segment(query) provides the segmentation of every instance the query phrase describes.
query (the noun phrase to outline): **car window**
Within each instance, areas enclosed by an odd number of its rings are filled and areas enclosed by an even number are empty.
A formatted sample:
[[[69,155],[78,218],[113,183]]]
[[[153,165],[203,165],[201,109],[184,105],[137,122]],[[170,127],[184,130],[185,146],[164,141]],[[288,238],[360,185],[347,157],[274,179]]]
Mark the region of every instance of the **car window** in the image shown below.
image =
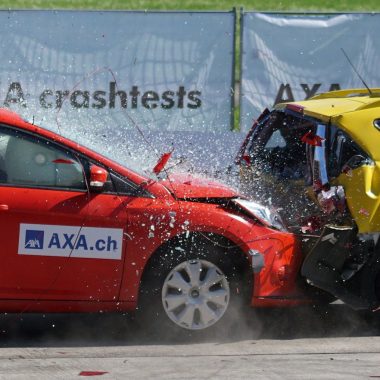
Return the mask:
[[[316,133],[316,124],[314,120],[280,111],[275,110],[257,127],[247,147],[249,158],[241,171],[242,185],[242,191],[257,201],[278,209],[282,217],[288,225],[298,225],[306,216],[315,215],[319,212],[319,208],[312,202],[307,194],[306,187],[312,185],[311,162],[311,146],[305,143],[305,135]]]
[[[0,181],[2,184],[18,186],[35,187],[80,189],[87,189],[82,166],[73,154],[47,141],[6,128],[2,127],[0,130]]]
[[[269,149],[277,147],[282,148],[283,148],[286,146],[286,142],[281,133],[280,130],[275,130],[269,139],[265,146],[265,149]]]
[[[331,139],[332,141],[330,150],[329,165],[329,175],[333,178],[339,176],[342,172],[348,163],[351,169],[361,166],[372,161],[370,158],[348,135],[338,128],[332,126],[331,131]]]
[[[292,116],[279,112],[274,112],[264,125],[263,124],[254,139],[250,147],[250,153],[252,161],[255,167],[262,171],[274,176],[278,179],[296,179],[305,178],[305,174],[307,167],[306,147],[302,140],[302,136],[309,131],[312,127],[311,123],[300,118],[296,118]]]

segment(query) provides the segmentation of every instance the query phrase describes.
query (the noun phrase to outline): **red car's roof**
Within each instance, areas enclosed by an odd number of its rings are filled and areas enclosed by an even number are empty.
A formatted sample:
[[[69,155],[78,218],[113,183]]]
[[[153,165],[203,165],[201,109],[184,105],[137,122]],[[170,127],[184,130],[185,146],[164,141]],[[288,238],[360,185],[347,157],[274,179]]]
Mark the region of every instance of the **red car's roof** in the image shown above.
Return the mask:
[[[135,172],[107,158],[100,154],[56,133],[32,124],[22,118],[16,113],[0,107],[0,124],[7,124],[44,137],[62,144],[95,160],[127,177],[138,185],[143,185],[153,194],[167,197],[169,195],[166,189],[170,189],[176,196],[181,198],[208,197],[232,197],[237,195],[235,191],[225,186],[212,181],[206,183],[196,179],[192,179],[190,187],[189,177],[182,178],[182,182],[177,175],[175,182],[169,180],[158,182],[149,180]]]
[[[147,178],[144,177],[105,157],[98,153],[54,132],[32,124],[25,120],[16,113],[4,108],[0,108],[0,123],[14,126],[29,132],[36,133],[47,138],[63,144],[68,147],[86,155],[96,161],[99,161],[105,165],[111,167],[115,170],[124,175],[128,175],[136,184],[140,184],[146,182]]]
[[[16,113],[5,108],[0,108],[0,122],[8,124],[17,124],[21,122],[23,125],[24,123],[29,124],[24,120]]]

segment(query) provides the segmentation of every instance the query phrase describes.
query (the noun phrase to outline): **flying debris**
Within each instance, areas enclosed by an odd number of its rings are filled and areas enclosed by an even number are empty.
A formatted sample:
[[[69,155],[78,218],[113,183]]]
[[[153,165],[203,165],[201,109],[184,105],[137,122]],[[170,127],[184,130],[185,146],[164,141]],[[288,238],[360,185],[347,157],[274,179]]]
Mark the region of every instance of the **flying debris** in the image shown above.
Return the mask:
[[[312,146],[322,146],[322,141],[324,141],[324,139],[317,135],[315,135],[310,131],[309,131],[304,135],[302,136],[301,141]]]
[[[154,166],[153,171],[157,176],[165,167],[171,156],[173,152],[172,150],[171,152],[167,152],[163,154],[162,155],[159,159],[156,165]]]

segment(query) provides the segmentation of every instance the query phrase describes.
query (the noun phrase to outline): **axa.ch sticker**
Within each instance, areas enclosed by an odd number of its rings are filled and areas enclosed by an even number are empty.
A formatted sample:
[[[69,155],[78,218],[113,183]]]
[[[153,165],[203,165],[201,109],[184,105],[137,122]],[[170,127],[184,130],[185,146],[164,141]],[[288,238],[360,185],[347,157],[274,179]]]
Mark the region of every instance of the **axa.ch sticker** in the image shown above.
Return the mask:
[[[20,224],[19,235],[18,255],[25,255],[52,256],[86,258],[113,259],[121,259],[122,253],[122,243],[123,229],[115,228],[89,227],[73,226],[52,225]]]

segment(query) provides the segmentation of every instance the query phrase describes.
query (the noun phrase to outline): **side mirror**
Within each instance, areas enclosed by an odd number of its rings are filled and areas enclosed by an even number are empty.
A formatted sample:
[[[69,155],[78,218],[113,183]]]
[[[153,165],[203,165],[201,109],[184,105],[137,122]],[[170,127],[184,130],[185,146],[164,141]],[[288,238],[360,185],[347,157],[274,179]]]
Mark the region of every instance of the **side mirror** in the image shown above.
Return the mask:
[[[100,167],[95,165],[91,165],[90,170],[90,190],[99,191],[101,191],[107,181],[108,176],[108,172],[104,169]]]
[[[368,159],[366,159],[363,155],[357,154],[353,155],[355,156],[350,157],[350,159],[343,165],[342,172],[346,173],[347,172],[351,170],[353,170],[361,166],[366,163],[368,163]]]

